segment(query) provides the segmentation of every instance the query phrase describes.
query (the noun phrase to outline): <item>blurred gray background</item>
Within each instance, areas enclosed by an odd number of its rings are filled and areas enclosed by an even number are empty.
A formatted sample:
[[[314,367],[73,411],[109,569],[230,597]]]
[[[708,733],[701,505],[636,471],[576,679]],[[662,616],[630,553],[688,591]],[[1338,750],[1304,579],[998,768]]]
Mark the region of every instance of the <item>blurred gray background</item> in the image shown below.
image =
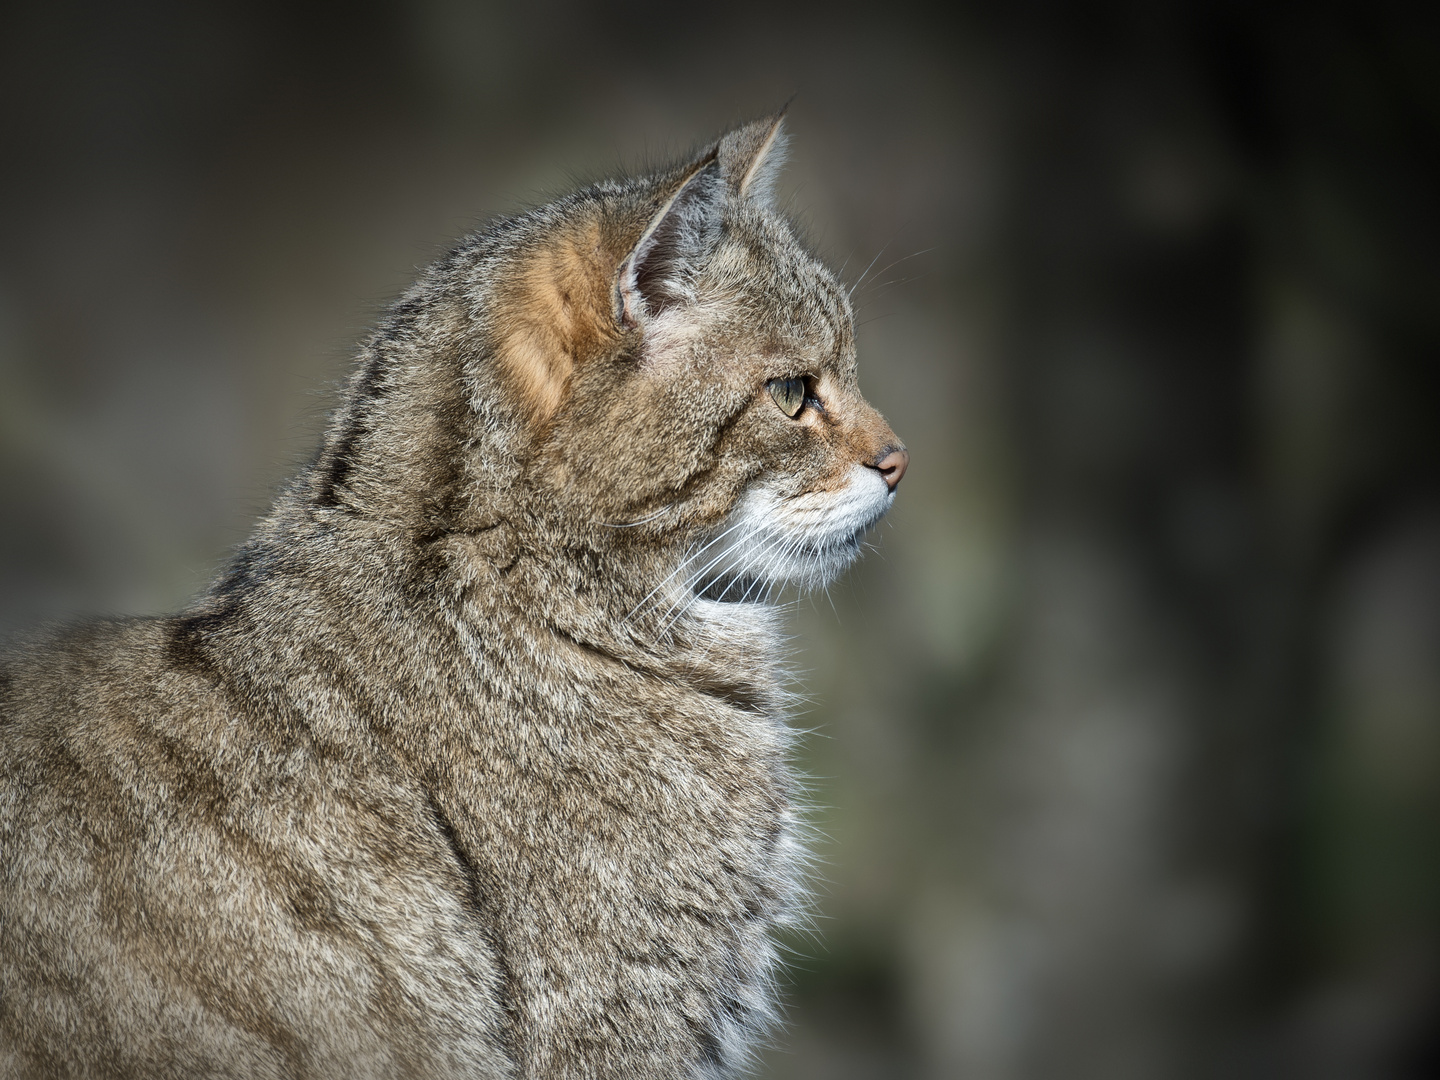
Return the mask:
[[[1412,1078],[1440,1075],[1440,461],[1434,416],[1440,395],[1440,34],[1420,5],[1095,4],[971,3],[941,10],[885,5],[476,3],[145,2],[9,4],[0,43],[0,630],[87,613],[166,611],[200,591],[284,477],[311,452],[356,341],[419,267],[486,220],[597,177],[678,154],[794,96],[783,198],[815,248],[857,286],[863,388],[911,446],[913,462],[875,555],[796,615],[819,851],[816,934],[791,941],[790,1024],[760,1070],[767,1077],[1161,1080],[1196,1077]]]

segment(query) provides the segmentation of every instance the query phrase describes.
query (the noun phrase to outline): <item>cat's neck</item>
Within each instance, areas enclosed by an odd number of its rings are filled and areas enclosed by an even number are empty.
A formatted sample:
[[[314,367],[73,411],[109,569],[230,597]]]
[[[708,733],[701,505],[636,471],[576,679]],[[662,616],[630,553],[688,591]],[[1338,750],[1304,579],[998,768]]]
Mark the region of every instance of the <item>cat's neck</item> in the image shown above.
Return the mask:
[[[430,533],[413,523],[370,519],[334,508],[318,507],[305,497],[308,481],[300,478],[202,601],[187,614],[242,649],[244,641],[284,640],[329,651],[331,641],[365,626],[403,652],[441,655],[456,648],[457,639],[476,634],[495,635],[498,626],[528,647],[548,641],[566,642],[663,677],[739,686],[752,683],[762,689],[735,689],[735,696],[771,698],[782,677],[783,611],[753,599],[718,601],[696,594],[684,577],[684,552],[640,546],[567,544],[532,522],[503,516],[498,509],[475,510],[473,527]]]

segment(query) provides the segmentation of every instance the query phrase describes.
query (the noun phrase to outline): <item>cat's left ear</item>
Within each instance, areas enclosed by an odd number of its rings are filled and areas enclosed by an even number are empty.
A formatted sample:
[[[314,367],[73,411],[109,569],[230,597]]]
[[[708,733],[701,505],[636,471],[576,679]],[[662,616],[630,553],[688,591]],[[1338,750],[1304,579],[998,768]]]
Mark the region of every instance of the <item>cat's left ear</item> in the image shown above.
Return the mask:
[[[735,196],[769,205],[773,194],[774,182],[783,164],[785,144],[783,124],[786,109],[782,109],[777,114],[744,125],[728,133],[720,140],[717,150],[719,167],[731,191]]]

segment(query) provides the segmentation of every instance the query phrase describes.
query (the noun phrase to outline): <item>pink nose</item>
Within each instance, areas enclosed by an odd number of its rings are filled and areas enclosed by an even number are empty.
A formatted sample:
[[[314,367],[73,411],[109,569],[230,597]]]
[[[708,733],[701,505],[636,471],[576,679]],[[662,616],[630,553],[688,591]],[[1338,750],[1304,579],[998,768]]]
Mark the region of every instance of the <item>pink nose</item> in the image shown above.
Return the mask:
[[[889,448],[874,465],[884,479],[889,489],[893,492],[902,478],[908,466],[909,454],[904,448]]]

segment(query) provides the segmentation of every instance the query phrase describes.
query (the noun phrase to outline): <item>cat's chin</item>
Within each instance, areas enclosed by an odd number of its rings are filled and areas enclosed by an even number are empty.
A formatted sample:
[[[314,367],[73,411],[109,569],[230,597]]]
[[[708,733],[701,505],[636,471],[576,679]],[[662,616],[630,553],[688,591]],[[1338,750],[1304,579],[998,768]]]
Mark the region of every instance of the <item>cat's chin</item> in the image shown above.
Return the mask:
[[[692,589],[698,598],[721,603],[767,603],[789,586],[803,590],[827,588],[861,553],[867,531],[880,521],[893,502],[893,493],[874,470],[856,467],[839,490],[814,491],[786,496],[762,486],[751,490],[739,502],[726,524],[708,546],[704,567],[693,579]]]

